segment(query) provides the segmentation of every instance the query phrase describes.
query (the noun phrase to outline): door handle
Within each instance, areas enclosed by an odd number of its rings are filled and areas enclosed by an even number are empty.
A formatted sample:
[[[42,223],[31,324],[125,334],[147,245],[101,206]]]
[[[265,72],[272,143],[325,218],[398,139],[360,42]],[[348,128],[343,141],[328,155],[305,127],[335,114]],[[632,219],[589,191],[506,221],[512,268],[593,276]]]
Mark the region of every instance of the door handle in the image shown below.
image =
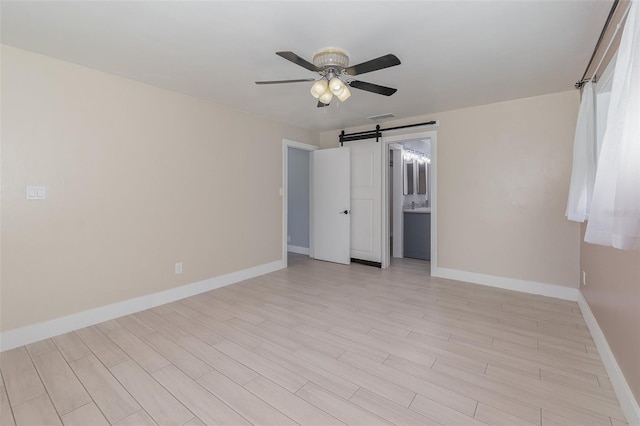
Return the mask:
[[[340,211],[339,214],[344,214],[346,215],[350,213],[350,211],[348,210],[343,210],[345,211]]]

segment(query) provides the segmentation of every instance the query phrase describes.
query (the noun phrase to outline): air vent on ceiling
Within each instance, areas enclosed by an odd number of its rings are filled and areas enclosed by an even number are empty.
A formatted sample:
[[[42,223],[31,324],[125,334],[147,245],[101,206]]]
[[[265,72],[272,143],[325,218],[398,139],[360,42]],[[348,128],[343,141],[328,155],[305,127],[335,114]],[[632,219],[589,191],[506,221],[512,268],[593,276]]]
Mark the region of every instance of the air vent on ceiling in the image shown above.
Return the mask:
[[[386,119],[396,117],[391,113],[384,113],[386,114],[382,114],[368,117],[368,119],[372,120],[373,121],[378,121],[384,119]]]

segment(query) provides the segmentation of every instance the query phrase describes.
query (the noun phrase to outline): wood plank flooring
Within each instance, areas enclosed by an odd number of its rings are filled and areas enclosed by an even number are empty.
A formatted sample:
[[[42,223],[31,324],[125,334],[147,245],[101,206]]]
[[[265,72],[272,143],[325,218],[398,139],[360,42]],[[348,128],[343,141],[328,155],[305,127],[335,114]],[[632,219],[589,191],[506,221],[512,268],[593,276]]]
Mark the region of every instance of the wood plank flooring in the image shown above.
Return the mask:
[[[347,266],[315,261],[303,256],[291,255],[287,269],[2,353],[0,357],[0,424],[5,425],[155,425],[462,425],[582,425],[615,426],[626,422],[577,303],[430,277],[428,262],[397,259],[387,271],[356,264]]]

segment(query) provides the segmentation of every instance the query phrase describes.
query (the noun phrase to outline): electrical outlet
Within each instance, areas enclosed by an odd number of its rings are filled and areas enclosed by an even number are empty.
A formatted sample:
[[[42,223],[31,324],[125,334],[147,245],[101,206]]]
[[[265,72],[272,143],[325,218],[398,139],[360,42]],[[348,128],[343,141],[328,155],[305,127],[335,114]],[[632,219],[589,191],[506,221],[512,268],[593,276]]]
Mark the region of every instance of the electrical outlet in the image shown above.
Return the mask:
[[[181,274],[183,269],[183,263],[181,262],[179,262],[175,264],[175,274]]]
[[[583,286],[586,286],[586,271],[582,271],[582,282]]]
[[[42,200],[46,199],[46,190],[44,186],[27,186],[26,191],[26,199],[31,200]]]
[[[290,243],[291,241],[291,236],[288,236],[287,238],[287,242]]]

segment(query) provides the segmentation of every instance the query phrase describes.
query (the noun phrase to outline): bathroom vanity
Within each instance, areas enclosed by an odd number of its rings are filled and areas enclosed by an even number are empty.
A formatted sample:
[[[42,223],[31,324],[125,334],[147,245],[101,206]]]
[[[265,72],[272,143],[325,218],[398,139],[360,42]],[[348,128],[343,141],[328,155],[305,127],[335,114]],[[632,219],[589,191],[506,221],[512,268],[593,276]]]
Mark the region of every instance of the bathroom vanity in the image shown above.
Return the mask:
[[[413,209],[404,209],[404,257],[417,259],[430,260],[430,248],[431,234],[430,230],[431,210],[429,207],[420,207]]]

